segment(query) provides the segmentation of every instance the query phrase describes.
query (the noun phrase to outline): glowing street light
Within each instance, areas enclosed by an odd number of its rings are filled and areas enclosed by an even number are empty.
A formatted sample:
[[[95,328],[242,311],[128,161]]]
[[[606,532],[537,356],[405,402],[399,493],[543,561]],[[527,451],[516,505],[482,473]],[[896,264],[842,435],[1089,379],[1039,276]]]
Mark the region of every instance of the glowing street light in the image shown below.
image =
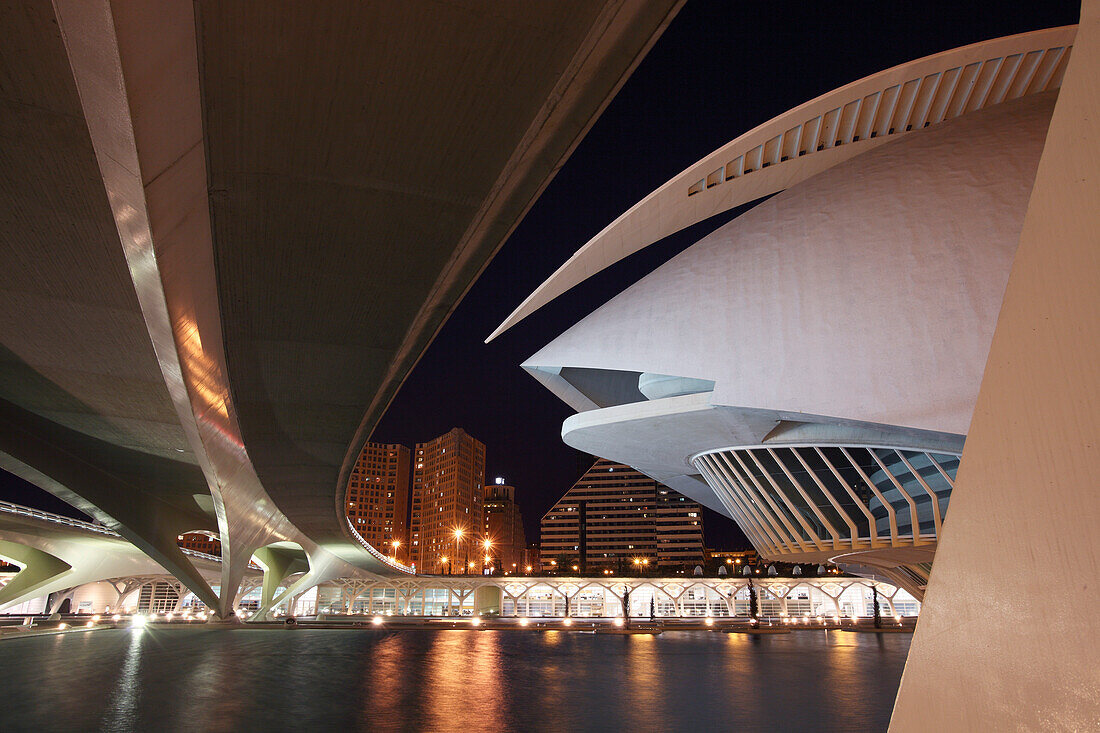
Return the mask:
[[[393,551],[393,558],[396,562],[397,556],[397,551],[401,544],[400,540],[392,540],[391,544]]]
[[[454,529],[454,533],[456,546],[456,562],[457,564],[458,548],[464,534],[464,529],[460,527]],[[464,574],[465,572],[465,565],[473,566],[468,562],[469,558],[469,546],[467,543],[466,548],[466,563],[464,566]]]

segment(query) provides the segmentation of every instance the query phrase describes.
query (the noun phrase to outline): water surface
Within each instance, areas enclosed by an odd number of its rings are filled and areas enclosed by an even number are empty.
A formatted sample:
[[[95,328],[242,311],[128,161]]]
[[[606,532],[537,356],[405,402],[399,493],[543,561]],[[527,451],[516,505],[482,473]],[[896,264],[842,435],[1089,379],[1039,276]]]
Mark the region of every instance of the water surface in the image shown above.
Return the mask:
[[[659,636],[612,636],[556,632],[221,629],[152,627],[7,640],[0,643],[0,667],[4,678],[0,730],[209,731],[357,730],[366,731],[757,731],[873,731],[886,729],[911,636],[814,631],[767,637],[705,632],[674,632]]]

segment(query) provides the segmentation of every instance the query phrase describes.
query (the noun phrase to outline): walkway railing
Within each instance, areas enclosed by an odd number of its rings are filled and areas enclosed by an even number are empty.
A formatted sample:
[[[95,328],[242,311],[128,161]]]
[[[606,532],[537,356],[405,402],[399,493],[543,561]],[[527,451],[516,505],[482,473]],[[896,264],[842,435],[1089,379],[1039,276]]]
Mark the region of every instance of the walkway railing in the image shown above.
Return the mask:
[[[84,521],[0,500],[0,512],[32,518],[99,534],[120,539],[125,539],[118,533],[102,525]],[[212,562],[221,563],[223,559],[219,556],[185,548],[180,549],[185,555]],[[262,569],[250,560],[249,567],[255,570]]]
[[[375,548],[363,538],[356,530],[350,518],[346,518],[351,535],[357,540],[359,544],[373,556],[387,565],[397,570],[411,575],[415,575],[416,571],[414,566],[405,565],[387,556]]]
[[[68,526],[109,536],[122,538],[120,534],[106,527],[101,525],[43,511],[4,501],[0,501],[0,512],[28,517],[62,525]]]

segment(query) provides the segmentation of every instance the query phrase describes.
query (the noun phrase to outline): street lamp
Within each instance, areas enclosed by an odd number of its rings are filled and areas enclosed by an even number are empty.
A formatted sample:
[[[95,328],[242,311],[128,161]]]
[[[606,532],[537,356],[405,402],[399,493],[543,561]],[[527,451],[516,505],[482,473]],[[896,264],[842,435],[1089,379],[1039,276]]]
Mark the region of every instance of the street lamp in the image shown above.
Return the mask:
[[[443,567],[443,574],[448,574],[448,560],[447,556],[441,556],[440,560]]]
[[[396,563],[397,560],[397,551],[401,544],[400,540],[394,540],[390,543],[393,549],[393,558]]]
[[[458,548],[464,532],[463,528],[455,528],[454,533],[456,546],[456,550],[455,554],[457,560],[458,552]],[[467,548],[466,557],[468,561],[468,546]],[[466,571],[464,567],[464,575]]]
[[[483,541],[483,545],[485,553],[485,560],[483,565],[482,572],[484,573],[485,568],[491,563],[491,559],[490,550],[492,546],[491,540],[487,537]]]

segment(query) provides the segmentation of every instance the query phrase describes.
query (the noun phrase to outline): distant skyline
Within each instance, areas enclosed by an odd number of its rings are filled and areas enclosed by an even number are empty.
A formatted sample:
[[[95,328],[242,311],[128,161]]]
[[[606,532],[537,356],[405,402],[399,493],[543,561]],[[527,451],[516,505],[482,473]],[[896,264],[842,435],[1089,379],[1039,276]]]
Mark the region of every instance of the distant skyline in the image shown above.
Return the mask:
[[[540,518],[593,462],[561,442],[560,425],[572,411],[518,368],[525,359],[618,292],[742,211],[716,217],[647,249],[592,279],[486,346],[482,340],[545,278],[592,236],[663,182],[736,136],[802,102],[867,75],[922,56],[990,38],[1078,22],[1079,2],[1011,3],[836,4],[732,3],[716,0],[689,0],[466,296],[412,372],[370,439],[413,446],[459,426],[486,445],[487,482],[500,475],[515,487],[529,539],[536,540]],[[65,503],[0,471],[0,498],[71,514]],[[725,549],[749,546],[732,521],[708,511],[704,518],[707,546]]]

